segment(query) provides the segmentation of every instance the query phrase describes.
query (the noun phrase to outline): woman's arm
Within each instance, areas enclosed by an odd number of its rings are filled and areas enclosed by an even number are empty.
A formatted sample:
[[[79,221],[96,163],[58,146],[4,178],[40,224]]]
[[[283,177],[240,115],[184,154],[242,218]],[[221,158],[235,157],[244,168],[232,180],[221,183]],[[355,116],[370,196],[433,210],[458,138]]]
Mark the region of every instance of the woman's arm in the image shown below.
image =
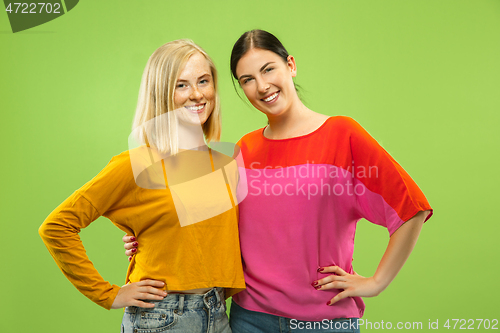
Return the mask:
[[[79,235],[80,230],[88,226],[101,215],[89,201],[78,191],[76,191],[52,212],[45,220],[39,229],[39,234],[56,263],[67,278],[76,288],[91,300],[107,309],[111,308],[113,301],[121,287],[111,284],[103,279],[87,256],[86,252]]]
[[[164,281],[146,280],[128,284],[120,288],[105,281],[97,271],[88,257],[79,236],[80,229],[85,227],[100,216],[96,209],[83,196],[76,192],[52,212],[39,229],[39,233],[46,246],[61,270],[75,287],[93,301],[107,309],[114,308],[120,308],[128,306],[136,306],[148,308],[152,308],[155,304],[144,302],[144,300],[161,300],[168,294],[159,288],[164,287]]]
[[[379,295],[392,281],[396,276],[408,258],[416,243],[420,233],[422,226],[430,211],[421,211],[398,228],[391,236],[386,250],[382,258],[374,275],[366,278],[356,274],[348,274],[344,270],[337,266],[322,267],[318,271],[325,274],[332,273],[337,275],[330,275],[322,279],[313,282],[312,285],[318,290],[344,289],[326,304],[331,305],[344,298],[357,296],[366,297],[371,297]]]
[[[128,153],[124,153],[114,157],[99,174],[69,197],[48,216],[39,229],[39,234],[58,266],[72,284],[81,292],[91,300],[107,309],[132,305],[144,307],[153,307],[153,304],[143,302],[140,300],[162,300],[166,293],[159,289],[165,285],[160,281],[147,280],[128,284],[122,287],[111,284],[100,275],[89,259],[79,236],[80,229],[85,228],[102,215],[106,215],[108,211],[117,211],[122,207],[130,206],[127,195],[132,192],[135,186]]]

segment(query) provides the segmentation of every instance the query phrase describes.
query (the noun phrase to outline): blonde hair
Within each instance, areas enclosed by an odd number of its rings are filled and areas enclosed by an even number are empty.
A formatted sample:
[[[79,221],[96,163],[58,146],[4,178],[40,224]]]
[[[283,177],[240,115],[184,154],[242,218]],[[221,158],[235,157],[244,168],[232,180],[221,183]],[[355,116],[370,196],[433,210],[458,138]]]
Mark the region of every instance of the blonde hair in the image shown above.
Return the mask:
[[[137,106],[132,128],[139,143],[154,147],[161,153],[177,154],[179,150],[177,119],[176,112],[171,112],[175,109],[174,96],[176,84],[182,70],[191,56],[197,52],[202,54],[209,64],[213,80],[215,96],[214,110],[202,126],[206,142],[220,141],[221,129],[220,100],[218,93],[218,78],[217,71],[213,62],[206,52],[192,41],[187,39],[181,39],[167,43],[160,47],[152,54],[147,63],[142,77]]]

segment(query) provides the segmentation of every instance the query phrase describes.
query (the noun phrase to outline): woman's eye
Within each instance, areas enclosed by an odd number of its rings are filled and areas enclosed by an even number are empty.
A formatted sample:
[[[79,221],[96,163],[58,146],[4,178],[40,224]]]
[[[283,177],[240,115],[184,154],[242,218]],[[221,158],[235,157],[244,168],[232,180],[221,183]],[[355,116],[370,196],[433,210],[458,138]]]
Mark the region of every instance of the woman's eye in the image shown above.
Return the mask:
[[[266,73],[271,71],[275,68],[269,67],[265,69],[264,72]]]
[[[199,84],[207,84],[209,81],[206,79],[202,79],[204,80],[201,80]]]
[[[252,80],[252,78],[248,78],[243,80],[243,84],[245,84]]]
[[[180,89],[185,87],[186,85],[182,83],[179,84],[178,85],[177,83],[176,88],[179,88]]]

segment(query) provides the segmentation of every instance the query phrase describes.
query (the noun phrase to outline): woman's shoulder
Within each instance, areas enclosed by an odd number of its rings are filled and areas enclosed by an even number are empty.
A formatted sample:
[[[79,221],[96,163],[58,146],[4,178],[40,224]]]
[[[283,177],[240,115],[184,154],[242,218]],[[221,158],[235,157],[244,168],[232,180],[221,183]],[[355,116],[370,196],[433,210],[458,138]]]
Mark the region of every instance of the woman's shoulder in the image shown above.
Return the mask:
[[[351,117],[342,115],[338,115],[336,116],[332,116],[328,118],[327,123],[331,127],[339,127],[343,128],[347,130],[356,130],[363,127],[355,120]]]
[[[366,131],[361,126],[357,121],[352,118],[348,116],[340,115],[336,116],[330,116],[320,128],[314,132],[317,134],[310,139],[314,140],[337,140],[342,138],[346,138],[358,135]]]
[[[130,160],[130,152],[131,150],[125,150],[118,154],[113,156],[110,161],[114,161],[122,163]],[[135,149],[132,149],[133,152],[133,150],[137,150],[138,148]]]
[[[118,168],[122,168],[126,167],[130,165],[130,152],[131,151],[127,150],[113,156],[108,163],[107,167]]]
[[[260,140],[263,140],[263,136],[262,131],[263,133],[264,128],[260,128],[258,129],[250,132],[246,134],[241,137],[237,144],[240,148],[244,145],[253,144]]]
[[[91,182],[93,182],[101,178],[106,178],[106,179],[123,177],[126,174],[130,174],[131,170],[130,156],[129,151],[124,151],[112,157],[108,162],[94,178]]]
[[[108,181],[114,180],[122,182],[132,181],[144,170],[155,163],[156,157],[159,162],[161,159],[157,157],[151,149],[145,146],[139,147],[124,151],[112,157],[105,166],[94,179],[94,180],[102,178]]]

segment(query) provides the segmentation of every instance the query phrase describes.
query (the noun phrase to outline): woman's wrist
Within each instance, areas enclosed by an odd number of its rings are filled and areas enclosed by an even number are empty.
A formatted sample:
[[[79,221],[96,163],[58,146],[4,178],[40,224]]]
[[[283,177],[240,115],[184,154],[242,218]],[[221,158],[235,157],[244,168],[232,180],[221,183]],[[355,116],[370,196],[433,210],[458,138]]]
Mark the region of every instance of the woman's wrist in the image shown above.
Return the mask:
[[[375,275],[370,278],[372,280],[373,288],[377,295],[378,295],[384,291],[389,285],[391,282],[392,281],[388,279],[380,276],[377,276],[377,272]]]

